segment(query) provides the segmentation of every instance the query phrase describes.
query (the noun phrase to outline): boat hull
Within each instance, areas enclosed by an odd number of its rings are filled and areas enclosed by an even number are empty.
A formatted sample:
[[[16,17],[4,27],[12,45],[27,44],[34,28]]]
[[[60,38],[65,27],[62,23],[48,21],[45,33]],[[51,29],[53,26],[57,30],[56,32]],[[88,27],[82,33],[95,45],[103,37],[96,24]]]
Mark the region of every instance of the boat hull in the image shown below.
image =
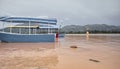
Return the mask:
[[[55,42],[55,34],[29,34],[31,35],[27,34],[15,34],[11,33],[13,34],[7,33],[0,33],[0,38],[1,42]]]

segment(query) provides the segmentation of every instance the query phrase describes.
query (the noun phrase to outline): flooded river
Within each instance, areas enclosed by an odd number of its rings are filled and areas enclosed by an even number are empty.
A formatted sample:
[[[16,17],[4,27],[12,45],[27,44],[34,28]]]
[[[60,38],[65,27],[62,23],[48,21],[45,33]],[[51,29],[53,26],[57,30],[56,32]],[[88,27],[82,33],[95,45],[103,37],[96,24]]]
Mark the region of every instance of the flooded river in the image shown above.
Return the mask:
[[[118,34],[97,34],[95,35],[93,34],[88,37],[87,37],[83,34],[75,34],[69,35],[71,34],[67,35],[66,34],[65,38],[56,39],[56,42],[52,43],[0,43],[0,69],[120,69],[120,35]],[[72,46],[77,46],[77,48],[69,48]]]

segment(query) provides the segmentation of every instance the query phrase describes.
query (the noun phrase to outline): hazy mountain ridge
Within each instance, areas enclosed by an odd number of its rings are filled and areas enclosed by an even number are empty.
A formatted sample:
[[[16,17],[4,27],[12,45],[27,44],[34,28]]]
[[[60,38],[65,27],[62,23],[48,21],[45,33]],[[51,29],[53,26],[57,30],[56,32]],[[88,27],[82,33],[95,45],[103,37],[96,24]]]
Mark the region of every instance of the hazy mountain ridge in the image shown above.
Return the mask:
[[[68,25],[61,28],[61,32],[66,32],[67,33],[74,32],[72,33],[81,32],[86,32],[86,30],[91,31],[97,31],[95,32],[99,31],[98,32],[102,31],[103,33],[103,31],[106,32],[104,31],[109,32],[120,32],[120,26],[109,25],[103,24],[90,24],[92,25],[87,25],[83,26],[79,25]]]

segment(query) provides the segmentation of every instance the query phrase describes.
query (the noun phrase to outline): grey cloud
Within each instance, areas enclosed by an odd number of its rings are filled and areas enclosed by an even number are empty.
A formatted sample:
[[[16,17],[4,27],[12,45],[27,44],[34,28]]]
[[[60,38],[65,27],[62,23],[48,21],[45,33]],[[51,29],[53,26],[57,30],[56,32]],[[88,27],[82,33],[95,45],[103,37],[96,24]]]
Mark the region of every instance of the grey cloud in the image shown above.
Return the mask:
[[[58,19],[59,23],[60,25],[61,20],[63,25],[74,24],[82,25],[89,24],[107,24],[120,25],[119,23],[120,23],[120,5],[119,6],[120,1],[118,0],[0,0],[0,12],[1,17],[3,15],[20,16],[32,16],[36,17],[41,16],[56,17]]]

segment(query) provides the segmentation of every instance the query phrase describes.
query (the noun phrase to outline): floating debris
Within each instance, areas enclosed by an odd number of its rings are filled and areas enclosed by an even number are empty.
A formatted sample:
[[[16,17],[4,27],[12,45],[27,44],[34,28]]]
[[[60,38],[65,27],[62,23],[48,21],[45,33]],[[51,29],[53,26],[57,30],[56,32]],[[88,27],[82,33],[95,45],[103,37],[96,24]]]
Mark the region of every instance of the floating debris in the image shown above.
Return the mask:
[[[73,45],[74,46],[70,46],[70,48],[79,48],[77,46]]]
[[[91,59],[88,60],[91,61],[98,63],[96,62],[101,62],[99,60]]]

